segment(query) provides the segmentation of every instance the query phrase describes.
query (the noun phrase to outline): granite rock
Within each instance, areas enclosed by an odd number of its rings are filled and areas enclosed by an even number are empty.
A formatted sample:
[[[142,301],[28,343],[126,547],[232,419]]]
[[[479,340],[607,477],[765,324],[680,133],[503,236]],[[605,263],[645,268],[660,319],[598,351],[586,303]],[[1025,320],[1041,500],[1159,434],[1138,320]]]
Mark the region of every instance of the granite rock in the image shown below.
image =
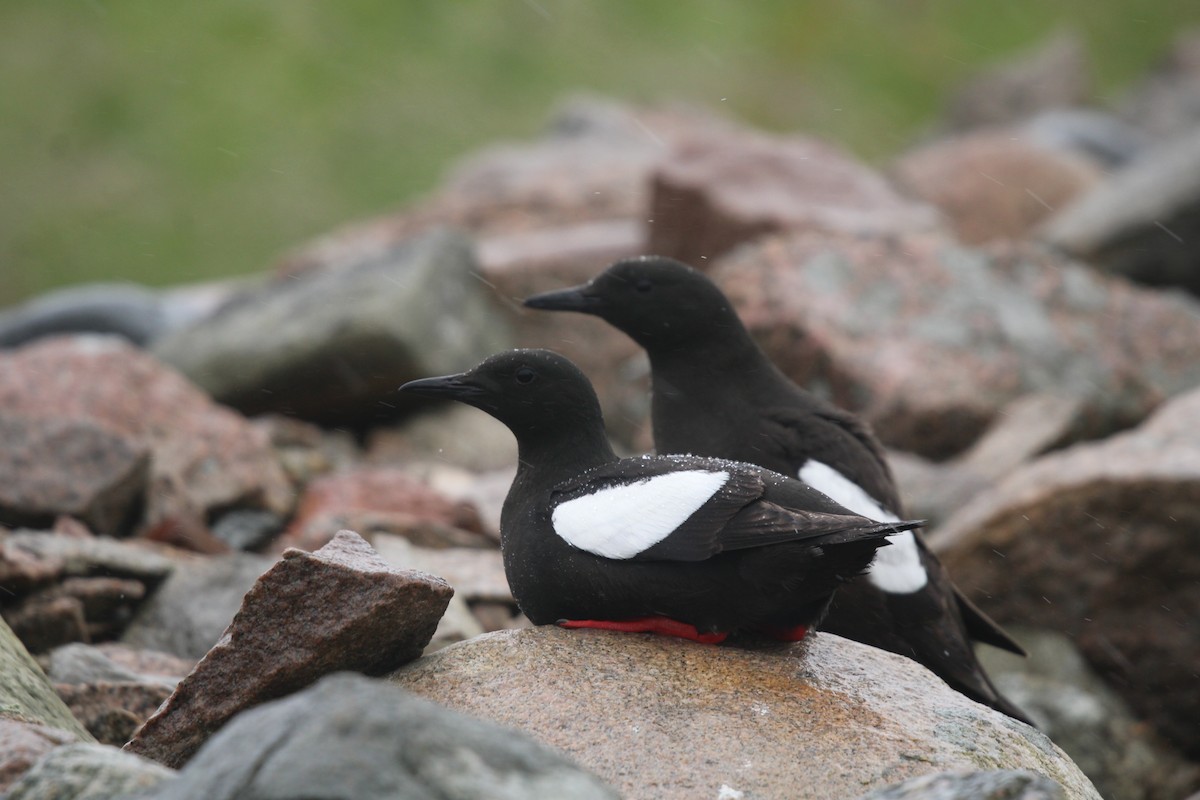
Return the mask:
[[[492,633],[444,649],[396,671],[389,681],[457,710],[525,731],[542,742],[561,749],[629,796],[668,798],[717,797],[852,797],[914,776],[954,769],[1026,769],[1059,782],[1070,798],[1099,798],[1093,787],[1066,756],[1038,731],[960,696],[922,667],[901,657],[825,633],[815,634],[801,644],[760,650],[705,646],[663,637],[595,631],[574,632],[545,626],[529,630]]]
[[[114,747],[96,744],[69,744],[52,750],[27,772],[6,796],[7,800],[106,800],[139,796],[171,778],[174,772],[151,761],[124,752]]]
[[[774,136],[750,131],[733,131],[695,137],[676,148],[655,173],[650,215],[653,222],[646,251],[683,260],[701,269],[738,244],[765,234],[789,231],[831,231],[849,234],[890,234],[935,228],[940,222],[932,208],[900,196],[883,177],[830,144],[799,136]]]
[[[149,448],[142,442],[86,420],[41,419],[0,413],[0,439],[5,445],[0,452],[0,524],[44,527],[63,514],[78,518],[98,533],[113,536],[128,532],[140,512],[149,472]]]
[[[315,554],[291,549],[253,585],[224,635],[127,746],[129,750],[176,768],[187,761],[209,736],[240,711],[299,690],[328,673],[345,669],[378,675],[419,656],[431,638],[453,592],[442,580],[424,574],[391,569],[358,534],[345,530]]]
[[[187,380],[152,357],[113,337],[82,336],[43,340],[0,354],[0,405],[6,413],[39,419],[85,422],[131,438],[150,450],[151,460],[144,524],[149,527],[177,517],[204,523],[209,512],[237,507],[262,508],[287,514],[293,500],[292,490],[264,436],[238,415],[215,404]]]
[[[309,800],[434,800],[524,800],[528,798],[617,799],[616,792],[557,752],[540,745],[520,733],[450,711],[387,684],[356,675],[340,674],[327,677],[296,695],[260,706],[236,717],[202,748],[175,781],[161,785],[147,800],[233,800],[237,798],[305,798]]]
[[[975,598],[985,598],[989,613],[1003,624],[1037,619],[1040,625],[1072,636],[1089,661],[1139,715],[1189,757],[1200,756],[1200,683],[1193,667],[1200,659],[1200,561],[1193,557],[1195,532],[1200,523],[1200,448],[1196,422],[1200,415],[1199,389],[1169,401],[1139,427],[1099,442],[1079,444],[1047,455],[1015,471],[989,491],[977,497],[933,532],[928,540],[962,589]]]
[[[1034,245],[1012,242],[972,250],[936,234],[867,238],[804,234],[769,239],[724,258],[713,273],[774,363],[801,385],[867,418],[885,444],[941,461],[963,450],[977,439],[1007,403],[1029,392],[1052,391],[1086,400],[1081,436],[1096,437],[1137,422],[1166,397],[1200,384],[1200,304],[1182,295],[1163,295],[1105,277]]]
[[[238,553],[203,559],[190,559],[178,562],[171,577],[142,605],[121,638],[125,644],[135,648],[160,651],[195,662],[204,656],[219,640],[240,606],[244,595],[274,562],[272,558],[246,553]]]

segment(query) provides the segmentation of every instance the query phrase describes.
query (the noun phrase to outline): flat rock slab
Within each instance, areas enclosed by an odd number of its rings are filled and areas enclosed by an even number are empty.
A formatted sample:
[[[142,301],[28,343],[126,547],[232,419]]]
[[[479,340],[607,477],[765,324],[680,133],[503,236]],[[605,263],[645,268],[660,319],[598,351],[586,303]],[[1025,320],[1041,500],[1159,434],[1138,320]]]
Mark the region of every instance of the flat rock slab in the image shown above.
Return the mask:
[[[1052,778],[1073,798],[1099,798],[1091,784],[1067,757],[1038,731],[958,695],[921,666],[901,657],[827,634],[818,634],[798,645],[760,650],[705,646],[662,637],[542,628],[492,633],[452,646],[396,671],[388,680],[452,708],[522,730],[563,751],[631,797],[686,798],[727,796],[812,798],[853,797],[918,775],[954,769],[1024,769]]]
[[[1073,637],[1089,661],[1105,675],[1136,711],[1193,758],[1200,754],[1200,685],[1195,666],[1200,660],[1200,563],[1196,550],[1200,514],[1200,392],[1194,390],[1167,403],[1138,428],[1100,442],[1080,444],[1033,461],[961,509],[931,535],[930,542],[960,586],[971,596],[987,598],[989,613],[1002,623],[1036,622]]]
[[[345,530],[315,554],[291,549],[247,592],[241,608],[221,640],[180,684],[164,705],[142,728],[126,749],[176,768],[186,762],[212,733],[240,711],[299,690],[328,673],[345,669],[379,675],[419,656],[431,638],[453,592],[442,580],[421,573],[393,570],[358,534]]]

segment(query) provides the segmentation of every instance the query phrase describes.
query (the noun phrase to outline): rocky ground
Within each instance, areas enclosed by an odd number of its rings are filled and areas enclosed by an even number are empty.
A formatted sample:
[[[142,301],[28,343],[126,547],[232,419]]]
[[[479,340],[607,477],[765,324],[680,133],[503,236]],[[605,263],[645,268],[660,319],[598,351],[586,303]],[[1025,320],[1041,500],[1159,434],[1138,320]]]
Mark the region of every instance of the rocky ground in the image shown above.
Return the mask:
[[[1140,83],[1105,105],[1086,104],[1087,64],[1069,38],[975,81],[951,102],[940,128],[884,169],[869,168],[826,141],[760,132],[700,110],[572,100],[538,140],[499,146],[465,159],[424,202],[300,246],[265,275],[211,287],[80,287],[0,313],[0,793],[18,798],[495,797],[1184,798],[1200,789],[1200,561],[1193,547],[1200,516],[1200,38],[1190,34]],[[616,258],[650,251],[683,259],[714,276],[777,363],[800,383],[866,416],[889,448],[911,514],[931,520],[930,540],[963,590],[1027,644],[1029,660],[982,652],[1002,689],[1037,721],[1040,732],[963,698],[915,663],[826,634],[768,650],[529,626],[511,599],[499,559],[497,513],[514,470],[515,448],[506,430],[473,409],[422,406],[395,391],[405,380],[460,370],[507,346],[547,346],[574,358],[596,383],[614,441],[628,453],[647,450],[647,364],[632,343],[594,319],[521,310],[521,297],[585,280]]]

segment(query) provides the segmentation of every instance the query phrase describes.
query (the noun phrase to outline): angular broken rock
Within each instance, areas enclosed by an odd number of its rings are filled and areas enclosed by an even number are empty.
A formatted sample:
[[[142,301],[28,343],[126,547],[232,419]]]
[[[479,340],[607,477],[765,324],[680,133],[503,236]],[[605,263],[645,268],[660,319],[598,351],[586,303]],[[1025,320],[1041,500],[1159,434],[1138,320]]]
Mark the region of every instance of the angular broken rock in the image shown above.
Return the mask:
[[[124,643],[135,648],[161,651],[191,661],[193,665],[217,643],[237,612],[245,595],[264,572],[274,563],[271,558],[249,553],[232,553],[213,557],[181,560],[165,583],[143,604],[122,637]]]
[[[617,792],[558,752],[543,746],[522,733],[459,714],[380,681],[345,673],[327,677],[295,696],[266,704],[237,717],[211,739],[174,781],[164,784],[146,800],[239,800],[243,798],[309,798],[313,800],[419,800],[441,798],[448,800],[550,800],[617,800]]]
[[[429,641],[454,591],[441,580],[421,573],[394,570],[354,531],[342,531],[326,546],[313,554],[291,549],[248,591],[240,610],[220,641],[178,686],[172,696],[127,745],[127,749],[175,768],[186,762],[213,732],[242,710],[302,689],[327,673],[346,669],[379,675],[417,657]]]
[[[629,797],[681,798],[714,797],[853,797],[910,777],[956,769],[1028,769],[1061,784],[1073,800],[1100,796],[1069,758],[1040,732],[957,694],[920,665],[902,657],[822,632],[797,645],[756,650],[706,646],[664,637],[594,631],[579,632],[544,626],[528,630],[491,633],[451,646],[396,671],[387,680],[456,710],[524,731],[544,743],[560,749]]]
[[[48,526],[59,515],[70,515],[81,520],[98,533],[113,536],[123,534],[135,520],[133,515],[144,492],[149,474],[149,448],[137,439],[85,420],[43,419],[5,413],[0,415],[0,439],[5,445],[0,451],[0,523],[11,525]]]
[[[985,601],[988,612],[1003,624],[1037,620],[1039,625],[1067,634],[1140,716],[1193,759],[1200,754],[1200,700],[1195,665],[1200,662],[1200,630],[1194,622],[1200,605],[1200,557],[1195,550],[1200,508],[1200,389],[1167,402],[1140,427],[1099,442],[1081,444],[1049,454],[1023,467],[950,517],[929,539],[957,583],[971,596]]]

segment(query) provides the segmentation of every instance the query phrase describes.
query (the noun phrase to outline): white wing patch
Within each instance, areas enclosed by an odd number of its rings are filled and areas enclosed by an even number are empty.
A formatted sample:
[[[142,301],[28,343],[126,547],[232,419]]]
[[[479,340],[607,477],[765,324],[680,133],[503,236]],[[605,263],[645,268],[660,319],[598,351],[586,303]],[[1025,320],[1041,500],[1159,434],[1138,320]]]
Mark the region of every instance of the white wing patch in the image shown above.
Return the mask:
[[[921,561],[914,534],[909,530],[890,538],[891,546],[879,549],[868,572],[868,578],[877,588],[890,593],[905,594],[917,591],[926,585],[928,577]],[[833,468],[810,458],[798,472],[799,478],[841,505],[859,515],[881,522],[897,522],[899,518],[881,507],[865,490]]]
[[[724,486],[729,478],[729,472],[689,470],[662,474],[632,483],[614,486],[561,503],[553,510],[551,519],[555,532],[572,546],[606,558],[627,559],[635,556],[666,538]]]

